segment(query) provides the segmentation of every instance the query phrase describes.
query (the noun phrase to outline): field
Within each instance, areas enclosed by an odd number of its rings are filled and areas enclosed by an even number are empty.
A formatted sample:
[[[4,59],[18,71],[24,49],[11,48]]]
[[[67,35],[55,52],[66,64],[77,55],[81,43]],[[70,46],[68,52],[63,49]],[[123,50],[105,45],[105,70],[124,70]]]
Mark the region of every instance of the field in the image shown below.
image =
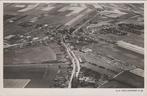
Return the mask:
[[[52,65],[47,65],[37,66],[37,64],[35,68],[35,65],[31,67],[32,66],[27,66],[23,67],[25,66],[11,67],[5,67],[4,74],[8,74],[3,76],[5,77],[3,78],[10,79],[28,79],[32,80],[24,87],[33,88],[44,88],[53,87],[54,85],[54,81],[56,74],[58,70],[58,65],[56,64]]]
[[[39,47],[31,48],[19,49],[18,51],[18,49],[14,51],[5,52],[4,59],[5,64],[25,64],[29,63],[27,64],[34,63],[39,63],[43,62],[56,60],[56,55],[53,51],[48,45],[48,47],[42,46],[44,47]]]
[[[83,30],[88,30],[86,34],[90,34],[88,36],[94,40],[98,42],[99,43],[90,43],[82,47],[87,48],[89,48],[93,50],[92,54],[98,55],[101,54],[107,57],[111,57],[121,61],[122,62],[134,65],[142,69],[144,69],[144,56],[135,53],[131,51],[129,51],[119,47],[116,45],[114,43],[121,40],[141,47],[144,47],[144,30],[142,29],[137,31],[140,31],[140,34],[130,33],[132,32],[127,31],[127,35],[118,35],[114,33],[107,33],[101,32],[101,28],[106,25],[107,26],[111,25],[112,26],[117,28],[115,29],[119,29],[116,27],[118,26],[117,24],[124,22],[126,23],[141,24],[142,27],[144,22],[142,19],[144,18],[142,13],[143,11],[141,6],[133,4],[131,5],[128,5],[125,10],[123,4],[118,5],[120,4],[115,5],[111,4],[102,4],[99,6],[102,6],[107,8],[111,11],[107,11],[106,13],[102,12],[99,12],[100,15],[99,15],[95,18],[88,24],[84,27],[83,26]],[[107,17],[108,12],[113,13],[113,9],[114,11],[116,7],[120,12],[124,12],[126,13],[122,15],[117,17]],[[129,10],[129,9],[130,6],[131,6],[135,9]],[[137,9],[133,7],[138,6],[140,7]],[[137,21],[135,20],[140,20],[141,18],[141,21]],[[90,27],[92,26],[98,26],[96,27]],[[77,34],[80,34],[80,32],[78,33],[77,31]],[[85,37],[83,36],[87,37],[87,35],[82,36]],[[117,14],[119,14],[118,11]],[[111,31],[111,29],[108,30]],[[88,33],[88,32],[92,32],[90,33]],[[120,29],[119,31],[121,31]],[[96,62],[98,62],[97,60]]]
[[[28,22],[32,20],[35,16],[37,19],[31,24],[34,26],[38,24],[42,24],[55,25],[63,25],[65,24],[76,17],[79,14],[83,14],[82,12],[86,11],[85,8],[85,6],[79,4],[75,5],[69,4],[51,4],[50,3],[48,4],[21,4],[25,6],[26,7],[16,7],[17,4],[4,5],[5,6],[4,11],[4,24],[5,24],[4,28],[4,32],[5,36],[9,34],[25,34],[30,31],[32,30],[32,26],[25,28],[21,26],[18,25],[23,22]],[[13,23],[9,23],[9,21],[10,19],[16,21]],[[75,8],[77,8],[81,11],[76,12]],[[49,8],[49,5],[50,5],[51,9],[49,10],[48,10],[44,8]],[[27,8],[30,6],[32,6],[32,8]],[[61,9],[63,9],[64,8],[63,12]],[[84,11],[83,9],[84,7]],[[21,11],[22,10],[24,11]]]
[[[118,41],[126,42],[136,46],[144,50],[144,8],[143,3],[138,4],[132,3],[122,3],[118,4],[112,3],[69,3],[5,3],[4,6],[4,79],[28,79],[32,80],[24,87],[29,88],[67,88],[69,80],[71,81],[72,86],[91,87],[100,87],[103,82],[110,80],[110,84],[107,85],[107,87],[114,87],[118,88],[129,87],[135,87],[139,85],[129,86],[119,82],[114,79],[111,82],[111,79],[119,74],[119,73],[129,71],[138,68],[141,70],[144,70],[144,53],[140,54],[135,51],[126,49],[118,45]],[[90,73],[85,76],[81,75],[82,85],[76,85],[73,80],[80,82],[78,76],[76,79],[74,76],[77,70],[77,68],[86,68],[86,70],[90,70]],[[142,85],[144,83],[143,79],[138,77],[133,77],[139,80]],[[86,71],[81,71],[80,75],[81,74],[86,74]],[[130,78],[129,82],[137,82]],[[94,74],[98,76],[100,78],[95,78]],[[128,78],[125,74],[124,79]],[[69,76],[73,76],[72,80]],[[92,83],[92,86],[87,85]],[[70,74],[73,73],[74,75]]]

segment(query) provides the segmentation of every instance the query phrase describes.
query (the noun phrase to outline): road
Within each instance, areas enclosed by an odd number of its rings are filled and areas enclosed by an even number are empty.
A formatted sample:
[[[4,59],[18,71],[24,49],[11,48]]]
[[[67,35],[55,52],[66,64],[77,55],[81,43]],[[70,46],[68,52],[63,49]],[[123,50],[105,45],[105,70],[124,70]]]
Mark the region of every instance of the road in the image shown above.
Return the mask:
[[[63,41],[62,44],[65,48],[68,54],[68,55],[72,62],[73,66],[73,68],[69,82],[68,88],[71,88],[72,86],[73,77],[74,78],[78,78],[78,77],[80,70],[80,63],[78,59],[74,53],[68,46],[69,45],[66,45]]]
[[[100,14],[96,11],[98,10],[94,8],[92,8],[96,13],[93,17],[89,19],[80,26],[75,30],[74,29],[73,34],[77,33],[76,32],[87,24],[97,16]]]
[[[26,44],[38,42],[41,42],[45,40],[44,38],[40,38],[42,39],[33,40],[35,41],[30,41],[22,43],[13,44],[9,45],[4,45],[4,49],[5,49],[18,46],[24,46]]]
[[[76,67],[76,71],[75,75],[78,79],[78,77],[80,70],[80,64],[79,60],[76,56],[73,51],[70,51],[72,55],[74,60],[75,60]]]
[[[114,76],[111,80],[107,81],[105,81],[97,88],[101,88],[101,86],[102,86],[115,78],[123,73],[125,71],[122,71],[120,72]]]
[[[69,88],[73,87],[72,86],[72,82],[74,78],[78,79],[78,76],[80,72],[80,68],[81,69],[79,60],[71,49],[63,42],[62,43],[65,47],[70,58],[72,62],[73,66],[73,68],[71,76],[68,87]],[[91,21],[92,20],[98,15],[100,14],[98,13],[96,13],[93,17],[89,19],[75,30],[73,31],[73,35],[81,28]],[[95,8],[94,10],[96,10]]]
[[[78,79],[78,76],[80,72],[81,67],[80,69],[80,64],[79,60],[76,56],[74,52],[72,51],[68,45],[63,42],[60,43],[65,47],[65,48],[69,57],[72,63],[73,67],[73,68],[69,82],[68,88],[71,88],[72,86],[73,79]],[[93,16],[93,17],[89,19],[75,30],[73,32],[73,36],[74,34],[74,33],[78,32],[77,31],[88,23],[95,18],[98,14],[98,13]],[[19,46],[25,44],[23,43],[19,43],[21,44],[16,44],[5,47],[3,48],[8,48],[14,46]],[[41,38],[40,40],[36,40],[38,41],[42,41]],[[28,32],[31,33],[35,31],[33,31]],[[29,42],[28,42],[26,43],[31,43]]]
[[[50,65],[54,65],[52,66],[57,65],[61,65],[62,63],[63,62],[53,62],[41,63],[37,62],[39,63],[26,63],[12,64],[5,64],[4,67],[40,67]],[[62,64],[66,65],[65,64],[65,63]]]

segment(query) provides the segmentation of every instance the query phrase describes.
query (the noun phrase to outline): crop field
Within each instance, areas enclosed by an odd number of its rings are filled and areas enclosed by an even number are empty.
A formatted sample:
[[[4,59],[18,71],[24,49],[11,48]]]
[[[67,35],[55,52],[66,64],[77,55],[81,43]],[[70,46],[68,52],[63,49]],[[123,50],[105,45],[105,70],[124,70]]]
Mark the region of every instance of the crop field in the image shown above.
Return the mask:
[[[138,86],[142,88],[142,84],[144,83],[143,78],[139,77],[132,77],[140,80],[141,85],[137,85],[131,86],[122,82],[117,82],[114,77],[119,75],[121,79],[122,78],[127,79],[128,74],[123,77],[119,73],[127,72],[135,75],[140,72],[132,73],[130,71],[139,68],[143,72],[139,74],[143,77],[144,65],[144,7],[143,3],[138,4],[132,3],[122,3],[118,4],[112,3],[5,3],[4,6],[4,50],[4,79],[9,79],[13,81],[12,79],[30,79],[29,83],[24,87],[29,88],[65,88],[69,87],[73,88],[77,87],[88,88],[100,88],[104,82],[110,81],[110,83],[104,87],[128,88]],[[130,78],[129,82],[137,82]]]
[[[138,46],[144,47],[144,28],[137,30],[139,34],[133,33],[132,34],[132,30],[125,30],[127,34],[128,35],[118,35],[114,33],[107,33],[101,32],[101,28],[106,25],[107,26],[111,25],[112,26],[115,28],[116,26],[116,30],[122,31],[123,28],[121,29],[120,30],[118,24],[122,23],[129,23],[143,26],[144,25],[143,16],[143,9],[142,11],[143,6],[135,4],[126,5],[129,7],[124,7],[126,8],[125,10],[123,5],[123,4],[118,5],[108,4],[101,4],[101,6],[106,6],[109,10],[101,12],[98,13],[101,15],[99,15],[91,21],[90,22],[88,25],[82,28],[85,30],[89,29],[87,32],[94,32],[88,35],[99,43],[95,44],[95,43],[87,45],[83,46],[86,47],[93,49],[93,54],[103,54],[103,55],[112,57],[121,61],[125,63],[131,64],[143,69],[144,67],[144,57],[140,55],[130,51],[120,48],[115,45],[111,44],[110,42],[115,42],[122,40]],[[122,12],[122,13],[126,13],[120,16],[116,17],[108,17],[107,15],[108,13],[112,13],[113,14],[113,10],[115,10],[117,10],[114,8],[118,8],[116,9],[120,11],[116,13],[118,14]],[[129,10],[130,6],[132,9],[132,7],[135,9]],[[139,6],[138,9],[133,7],[138,6]],[[92,26],[99,26],[97,27],[91,27]],[[108,32],[110,32],[111,29],[110,28]],[[89,27],[90,27],[92,28],[90,29]],[[106,41],[111,41],[109,42]]]
[[[45,47],[45,46],[43,47],[39,47],[31,48],[19,49],[18,51],[18,49],[14,51],[11,51],[5,52],[4,59],[5,64],[20,64],[35,63],[39,63],[48,61],[52,60],[56,60],[56,55],[53,50],[49,47]]]
[[[27,84],[28,85],[24,87],[29,88],[44,88],[53,87],[55,77],[58,70],[58,65],[54,64],[56,65],[46,65],[38,66],[34,67],[36,66],[30,67],[32,66],[25,67],[21,66],[17,67],[5,67],[4,73],[8,75],[4,75],[4,78],[11,79],[28,79],[32,80]]]
[[[32,4],[16,4],[4,5],[5,9],[4,7],[4,34],[5,36],[11,34],[23,34],[28,32],[32,30],[33,27],[31,26],[35,26],[37,24],[41,24],[58,25],[63,25],[73,19],[80,14],[83,14],[84,10],[86,9],[85,6],[78,4],[80,5],[63,4],[57,3],[59,4],[44,4],[42,3],[38,4],[34,4],[30,3]],[[33,18],[36,17],[35,23],[34,21],[29,28],[25,28],[21,26],[20,27],[20,23],[26,22],[30,22],[32,18]],[[81,10],[77,12],[76,12],[75,8]],[[11,20],[15,20],[14,21],[13,23],[8,22]],[[64,8],[63,12],[61,9],[63,9]],[[21,5],[20,7],[17,5]],[[49,7],[50,9],[50,10],[48,9]],[[88,12],[87,14],[89,14]]]

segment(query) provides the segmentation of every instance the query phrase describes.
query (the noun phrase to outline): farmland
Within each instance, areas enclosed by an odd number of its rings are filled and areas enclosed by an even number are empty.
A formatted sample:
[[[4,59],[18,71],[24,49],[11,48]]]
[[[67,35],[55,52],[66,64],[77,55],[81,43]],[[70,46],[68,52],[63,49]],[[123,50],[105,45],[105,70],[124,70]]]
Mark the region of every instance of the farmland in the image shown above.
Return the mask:
[[[138,4],[132,3],[128,4],[122,3],[118,4],[112,3],[48,3],[5,3],[4,6],[4,74],[4,80],[8,81],[9,85],[11,81],[17,83],[21,83],[22,82],[21,86],[28,88],[108,88],[106,87],[129,88],[136,87],[143,88],[144,79],[144,11],[142,2]],[[128,78],[129,80],[125,81],[120,80],[120,78]],[[129,81],[137,83],[129,86]],[[9,86],[5,83],[4,87]],[[127,77],[129,73],[130,78]],[[137,82],[141,81],[141,83],[138,83]]]

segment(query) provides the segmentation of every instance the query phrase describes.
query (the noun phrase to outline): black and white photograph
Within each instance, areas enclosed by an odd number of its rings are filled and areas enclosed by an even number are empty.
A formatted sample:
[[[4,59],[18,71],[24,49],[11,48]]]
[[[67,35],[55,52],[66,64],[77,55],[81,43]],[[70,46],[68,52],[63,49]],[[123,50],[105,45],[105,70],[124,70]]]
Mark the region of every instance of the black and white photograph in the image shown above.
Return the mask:
[[[144,88],[144,3],[3,3],[3,88],[94,88],[92,89],[99,88]]]

